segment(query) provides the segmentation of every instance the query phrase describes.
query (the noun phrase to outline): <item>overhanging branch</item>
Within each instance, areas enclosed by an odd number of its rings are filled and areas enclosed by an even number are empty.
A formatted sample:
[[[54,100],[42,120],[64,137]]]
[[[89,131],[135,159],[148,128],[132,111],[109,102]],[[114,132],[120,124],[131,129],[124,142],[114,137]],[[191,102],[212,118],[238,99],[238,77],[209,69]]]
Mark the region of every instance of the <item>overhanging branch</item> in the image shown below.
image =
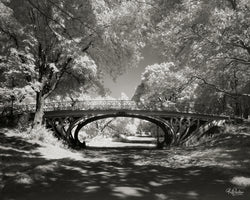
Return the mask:
[[[221,92],[233,98],[237,97],[238,96],[246,97],[250,97],[250,94],[242,93],[235,93],[229,92],[225,90],[220,88],[214,84],[208,82],[208,81],[201,77],[197,76],[193,76],[192,78],[200,80],[206,85],[207,85],[212,88],[216,90],[217,92]]]

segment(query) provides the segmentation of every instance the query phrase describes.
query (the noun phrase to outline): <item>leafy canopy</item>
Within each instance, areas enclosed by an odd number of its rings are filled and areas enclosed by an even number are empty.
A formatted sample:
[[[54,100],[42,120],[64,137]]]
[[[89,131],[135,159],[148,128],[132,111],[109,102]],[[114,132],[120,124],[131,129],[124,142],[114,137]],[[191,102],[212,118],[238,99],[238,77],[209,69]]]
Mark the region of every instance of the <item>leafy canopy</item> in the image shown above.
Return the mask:
[[[126,68],[136,66],[140,58],[140,50],[144,45],[143,36],[147,19],[147,12],[148,6],[142,6],[139,3],[125,0],[121,1],[95,0],[48,0],[40,1],[32,0],[6,1],[0,0],[0,45],[0,70],[4,73],[1,77],[1,93],[6,92],[12,93],[16,90],[18,90],[19,97],[29,93],[38,94],[45,98],[51,95],[60,85],[63,90],[58,89],[57,93],[70,92],[74,89],[79,88],[85,91],[94,85],[103,91],[102,85],[100,81],[104,73],[108,73],[114,78],[124,72]]]

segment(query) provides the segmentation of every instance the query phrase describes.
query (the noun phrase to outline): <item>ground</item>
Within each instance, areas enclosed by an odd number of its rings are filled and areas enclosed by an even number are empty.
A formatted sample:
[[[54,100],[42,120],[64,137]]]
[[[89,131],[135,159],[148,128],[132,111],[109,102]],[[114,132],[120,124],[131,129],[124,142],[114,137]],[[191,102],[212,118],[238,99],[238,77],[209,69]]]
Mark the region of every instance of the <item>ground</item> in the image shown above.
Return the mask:
[[[20,135],[6,129],[2,129],[0,135],[1,175],[0,188],[0,199],[6,200],[51,199],[55,200],[74,199],[103,199],[101,200],[124,199],[135,200],[139,199],[148,200],[217,200],[235,199],[250,200],[250,128],[246,125],[242,126],[237,126],[237,131],[233,128],[202,144],[195,147],[183,148],[173,148],[164,150],[123,148],[124,149],[92,149],[77,151],[65,149],[60,146],[47,144],[26,139]]]

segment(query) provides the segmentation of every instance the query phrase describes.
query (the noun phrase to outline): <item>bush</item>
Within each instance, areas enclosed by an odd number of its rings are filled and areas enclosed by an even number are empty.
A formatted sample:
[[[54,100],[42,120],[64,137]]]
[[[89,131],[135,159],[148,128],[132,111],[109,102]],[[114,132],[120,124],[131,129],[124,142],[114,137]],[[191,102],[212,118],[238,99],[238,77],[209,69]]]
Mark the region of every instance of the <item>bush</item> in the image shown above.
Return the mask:
[[[128,141],[126,137],[126,136],[120,134],[116,134],[112,137],[112,141],[115,142],[127,142]]]
[[[18,117],[17,122],[17,126],[20,131],[27,131],[31,125],[30,118],[30,114],[28,113],[24,113]]]
[[[188,140],[184,143],[184,146],[199,146],[208,144],[212,144],[214,142],[219,139],[220,134],[224,133],[225,131],[225,127],[219,127],[215,126],[210,129],[203,135],[199,138],[195,137],[195,136]]]
[[[227,134],[235,133],[237,131],[238,127],[232,124],[226,124],[224,128],[224,133],[229,133]]]
[[[29,131],[23,132],[22,133],[23,136],[29,140],[31,140],[37,142],[42,142],[40,143],[55,145],[53,146],[65,147],[65,145],[62,141],[55,137],[54,132],[50,130],[45,127],[46,126],[42,126],[38,128],[34,128]]]
[[[216,140],[216,137],[219,136],[215,134],[211,134],[209,135],[205,135],[198,139],[197,138],[193,138],[184,143],[184,146],[189,147],[195,146],[199,146],[212,143],[212,142]]]

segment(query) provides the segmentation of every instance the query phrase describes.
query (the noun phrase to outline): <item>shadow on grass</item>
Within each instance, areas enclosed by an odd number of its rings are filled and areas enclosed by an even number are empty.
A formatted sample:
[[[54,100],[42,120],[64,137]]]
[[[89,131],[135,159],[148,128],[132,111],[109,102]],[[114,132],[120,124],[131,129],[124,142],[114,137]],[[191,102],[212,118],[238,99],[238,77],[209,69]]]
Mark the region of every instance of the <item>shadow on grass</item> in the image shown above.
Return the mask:
[[[34,151],[40,146],[40,145],[25,141],[24,139],[18,136],[8,136],[3,133],[0,133],[0,191],[3,191],[5,187],[8,182],[11,182],[11,180],[19,175],[23,172],[32,169],[41,163],[45,163],[49,161],[41,157],[39,153]],[[1,194],[0,192],[0,196],[1,198]]]
[[[1,156],[13,156],[13,161],[4,161],[3,166],[6,173],[16,174],[7,180],[2,190],[0,196],[3,200],[18,199],[32,200],[35,199],[51,199],[55,200],[74,199],[102,200],[123,199],[135,200],[139,199],[148,200],[185,200],[238,199],[249,199],[250,193],[246,187],[242,196],[231,196],[225,192],[226,189],[235,187],[230,182],[232,175],[226,171],[220,167],[197,166],[181,167],[167,167],[156,165],[150,163],[139,165],[138,162],[150,161],[167,162],[168,158],[173,152],[171,151],[141,150],[101,150],[97,151],[89,150],[82,152],[83,160],[75,160],[68,158],[53,160],[47,160],[43,158],[37,153],[31,153],[40,146],[35,146],[17,137],[8,137],[1,133]],[[14,163],[15,158],[20,158]],[[26,171],[21,166],[25,166]],[[14,168],[7,168],[10,166]]]
[[[0,133],[0,139],[1,143],[0,143],[2,147],[15,148],[13,149],[20,150],[27,150],[27,151],[36,149],[36,148],[40,145],[32,143],[25,141],[22,137],[18,136],[8,136],[3,133]]]
[[[20,180],[11,183],[7,185],[2,192],[4,199],[105,199],[109,200],[116,199],[171,199],[175,200],[192,199],[229,199],[229,195],[224,191],[229,187],[233,187],[227,182],[229,177],[222,173],[220,173],[215,169],[207,167],[193,167],[176,169],[153,166],[136,166],[127,160],[122,164],[111,162],[85,162],[73,161],[65,159],[55,163],[38,167],[32,171],[22,176]],[[245,195],[250,195],[249,191],[245,191],[243,198],[237,197],[234,199],[244,199]]]
[[[39,145],[25,141],[23,138],[16,136],[7,136],[3,133],[0,133],[0,152],[1,158],[0,156],[1,166],[0,164],[1,173],[3,173],[9,169],[7,168],[16,168],[18,172],[19,169],[31,164],[32,164],[32,161],[37,162],[37,159],[43,160],[39,158],[38,159],[39,153],[31,152],[33,151],[39,147]]]

